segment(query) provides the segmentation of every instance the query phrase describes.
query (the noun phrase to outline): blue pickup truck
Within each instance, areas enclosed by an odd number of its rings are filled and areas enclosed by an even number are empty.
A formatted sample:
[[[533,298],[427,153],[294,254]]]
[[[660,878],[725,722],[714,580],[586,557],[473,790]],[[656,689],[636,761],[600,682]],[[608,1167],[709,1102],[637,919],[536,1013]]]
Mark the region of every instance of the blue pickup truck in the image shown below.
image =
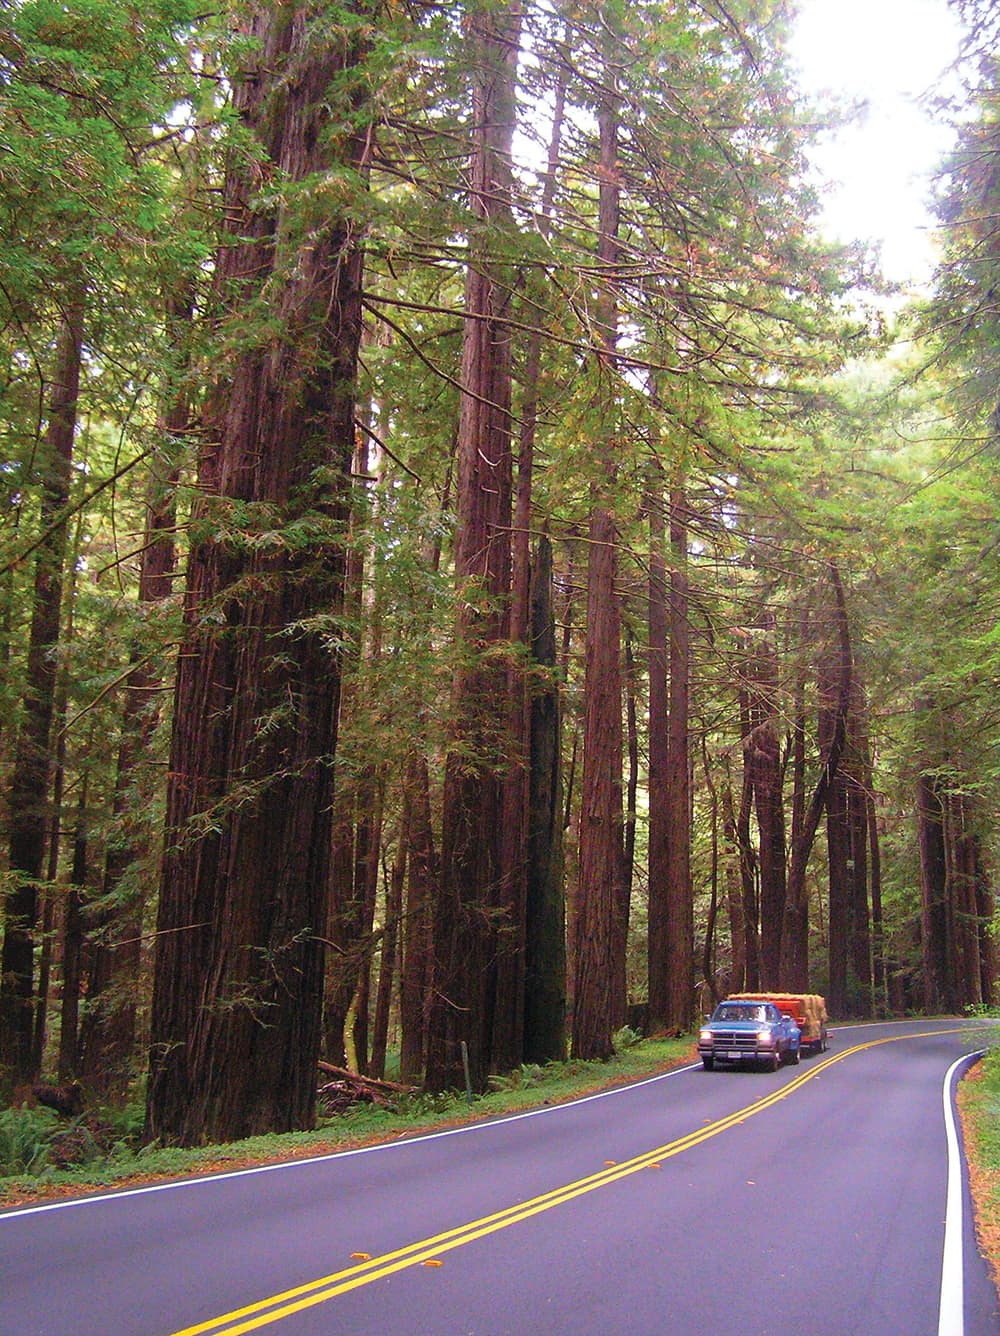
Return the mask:
[[[791,1015],[783,1013],[771,1002],[729,999],[720,1002],[699,1032],[698,1051],[706,1070],[712,1070],[716,1064],[732,1064],[755,1063],[775,1072],[784,1061],[796,1065],[800,1060],[800,1031]]]

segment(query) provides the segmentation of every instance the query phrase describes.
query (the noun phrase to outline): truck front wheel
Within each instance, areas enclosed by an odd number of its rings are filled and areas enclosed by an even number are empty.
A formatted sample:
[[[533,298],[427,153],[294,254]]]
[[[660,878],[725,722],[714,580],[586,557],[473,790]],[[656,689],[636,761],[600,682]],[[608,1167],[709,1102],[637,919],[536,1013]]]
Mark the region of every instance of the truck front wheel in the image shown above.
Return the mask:
[[[704,1070],[709,1071],[713,1070],[714,1064],[714,1058],[704,1054],[702,1058]]]

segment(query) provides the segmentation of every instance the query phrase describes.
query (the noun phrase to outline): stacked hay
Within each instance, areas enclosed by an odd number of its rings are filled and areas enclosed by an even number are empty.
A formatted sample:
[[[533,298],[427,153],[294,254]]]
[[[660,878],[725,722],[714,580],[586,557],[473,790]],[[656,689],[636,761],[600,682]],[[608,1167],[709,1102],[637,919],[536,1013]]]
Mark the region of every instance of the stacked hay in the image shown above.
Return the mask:
[[[797,994],[781,992],[759,991],[731,995],[735,998],[742,1000],[757,1000],[774,1003],[782,1011],[791,1013],[802,1031],[802,1039],[806,1042],[818,1041],[828,1018],[823,996],[812,994]]]

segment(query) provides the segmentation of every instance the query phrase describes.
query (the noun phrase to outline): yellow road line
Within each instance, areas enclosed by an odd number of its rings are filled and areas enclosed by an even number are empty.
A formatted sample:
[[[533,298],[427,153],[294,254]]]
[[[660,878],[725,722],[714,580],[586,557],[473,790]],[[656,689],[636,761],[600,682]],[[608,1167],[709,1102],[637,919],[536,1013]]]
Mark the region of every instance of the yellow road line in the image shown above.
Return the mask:
[[[416,1265],[626,1177],[688,1150],[773,1106],[840,1061],[856,1053],[888,1043],[958,1032],[969,1027],[962,1027],[884,1037],[853,1046],[828,1057],[754,1103],[660,1147],[520,1203],[366,1261],[177,1332],[172,1336],[240,1336],[394,1273]]]

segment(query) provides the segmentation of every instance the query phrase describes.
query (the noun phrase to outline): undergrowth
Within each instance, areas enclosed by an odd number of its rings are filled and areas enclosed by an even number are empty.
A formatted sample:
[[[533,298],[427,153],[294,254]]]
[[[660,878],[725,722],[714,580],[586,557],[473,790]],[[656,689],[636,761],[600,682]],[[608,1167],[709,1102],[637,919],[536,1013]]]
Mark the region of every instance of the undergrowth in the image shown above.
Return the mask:
[[[436,1095],[417,1092],[401,1096],[394,1111],[360,1103],[341,1114],[321,1120],[314,1131],[260,1136],[229,1144],[189,1149],[141,1143],[141,1108],[110,1114],[92,1111],[69,1121],[46,1109],[13,1109],[0,1113],[0,1207],[42,1196],[70,1194],[134,1182],[217,1171],[335,1151],[559,1102],[681,1064],[693,1054],[691,1037],[638,1041],[629,1033],[610,1063],[573,1061],[524,1066],[509,1076],[491,1078],[490,1090],[469,1100],[464,1092]],[[67,1163],[66,1146],[75,1140],[79,1158]]]
[[[972,1166],[972,1188],[976,1206],[977,1230],[981,1248],[990,1261],[995,1277],[1000,1284],[1000,1045],[989,1049],[984,1055],[972,1079],[962,1082],[959,1088],[959,1100],[966,1143],[966,1152]]]

